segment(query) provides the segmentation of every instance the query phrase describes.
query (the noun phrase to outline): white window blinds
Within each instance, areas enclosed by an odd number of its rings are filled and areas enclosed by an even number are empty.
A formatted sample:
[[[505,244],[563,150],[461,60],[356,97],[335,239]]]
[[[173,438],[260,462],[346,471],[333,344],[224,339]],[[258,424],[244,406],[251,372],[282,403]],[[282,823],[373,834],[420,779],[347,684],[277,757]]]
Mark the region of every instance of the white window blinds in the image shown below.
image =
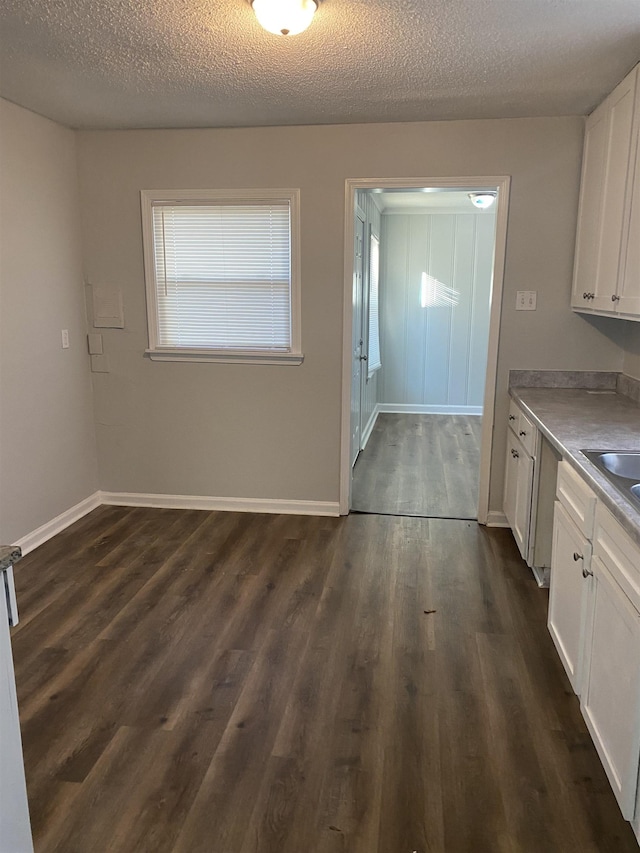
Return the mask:
[[[276,201],[240,203],[152,202],[153,244],[158,347],[253,351],[290,352],[292,345],[291,297],[291,214],[289,201]]]
[[[368,347],[367,359],[369,376],[377,369],[381,368],[381,361],[379,327],[379,241],[372,233],[370,241],[369,270],[369,302]]]

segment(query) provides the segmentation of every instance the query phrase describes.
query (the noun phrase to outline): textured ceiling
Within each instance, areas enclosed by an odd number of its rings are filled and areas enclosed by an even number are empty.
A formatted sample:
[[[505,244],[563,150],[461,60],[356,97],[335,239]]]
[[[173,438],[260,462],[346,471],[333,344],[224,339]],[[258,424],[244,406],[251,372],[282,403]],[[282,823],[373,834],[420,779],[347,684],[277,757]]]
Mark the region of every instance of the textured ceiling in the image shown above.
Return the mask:
[[[0,95],[71,127],[96,128],[249,126],[587,114],[640,58],[640,0],[323,0],[309,30],[290,39],[271,35],[260,28],[247,0],[2,0],[0,7]]]

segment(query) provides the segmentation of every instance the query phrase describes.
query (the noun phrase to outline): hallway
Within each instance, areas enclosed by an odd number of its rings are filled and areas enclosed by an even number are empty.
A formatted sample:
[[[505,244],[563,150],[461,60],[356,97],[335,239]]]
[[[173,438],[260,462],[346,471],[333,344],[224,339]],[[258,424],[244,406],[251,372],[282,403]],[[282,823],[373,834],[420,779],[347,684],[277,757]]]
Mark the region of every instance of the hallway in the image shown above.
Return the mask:
[[[365,450],[359,456],[353,471],[352,510],[361,512],[444,518],[476,519],[477,515],[478,478],[479,474],[481,420],[480,416],[400,414],[380,413]]]

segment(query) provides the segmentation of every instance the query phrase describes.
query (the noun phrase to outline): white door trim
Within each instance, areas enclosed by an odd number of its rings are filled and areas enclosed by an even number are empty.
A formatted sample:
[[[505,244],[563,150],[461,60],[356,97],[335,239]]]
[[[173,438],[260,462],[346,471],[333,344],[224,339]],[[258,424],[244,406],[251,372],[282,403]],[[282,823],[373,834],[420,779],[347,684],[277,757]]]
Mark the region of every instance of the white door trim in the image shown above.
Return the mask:
[[[497,189],[495,249],[488,348],[482,423],[478,505],[478,521],[486,525],[489,515],[489,489],[497,373],[497,362],[503,287],[510,181],[510,176],[467,176],[452,178],[371,178],[347,179],[345,183],[345,217],[343,308],[343,357],[339,504],[341,514],[349,514],[352,475],[350,463],[350,437],[352,325],[353,241],[355,194],[358,189],[427,187]]]

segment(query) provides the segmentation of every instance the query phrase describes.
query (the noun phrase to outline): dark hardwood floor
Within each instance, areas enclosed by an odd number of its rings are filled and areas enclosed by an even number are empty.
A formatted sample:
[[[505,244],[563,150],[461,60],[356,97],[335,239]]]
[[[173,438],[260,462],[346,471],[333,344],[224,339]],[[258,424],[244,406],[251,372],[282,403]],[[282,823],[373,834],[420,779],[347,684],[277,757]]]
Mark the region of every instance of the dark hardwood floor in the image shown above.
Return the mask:
[[[366,447],[360,454],[353,470],[352,509],[364,512],[447,518],[476,518],[480,452],[481,419],[477,416],[451,415],[425,415],[380,413]]]
[[[341,519],[102,507],[22,560],[15,572],[22,619],[13,636],[30,804],[37,853],[164,853],[517,853],[638,853],[633,833],[623,820],[545,626],[547,594],[537,588],[507,531],[485,529],[472,522],[355,515]]]

